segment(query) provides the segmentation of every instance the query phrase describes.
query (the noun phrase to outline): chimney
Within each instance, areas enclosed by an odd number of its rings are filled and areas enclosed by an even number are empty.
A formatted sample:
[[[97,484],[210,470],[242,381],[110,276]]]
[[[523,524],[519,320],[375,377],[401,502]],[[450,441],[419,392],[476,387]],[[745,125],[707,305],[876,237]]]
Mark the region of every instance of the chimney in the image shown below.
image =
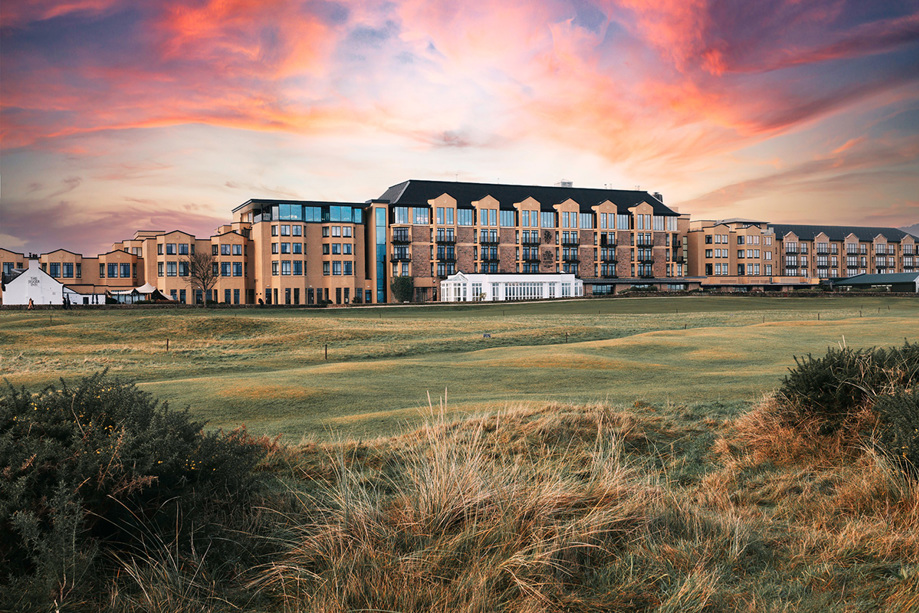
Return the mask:
[[[659,192],[654,192],[653,195],[656,199],[662,203],[664,202],[663,199],[662,194]]]

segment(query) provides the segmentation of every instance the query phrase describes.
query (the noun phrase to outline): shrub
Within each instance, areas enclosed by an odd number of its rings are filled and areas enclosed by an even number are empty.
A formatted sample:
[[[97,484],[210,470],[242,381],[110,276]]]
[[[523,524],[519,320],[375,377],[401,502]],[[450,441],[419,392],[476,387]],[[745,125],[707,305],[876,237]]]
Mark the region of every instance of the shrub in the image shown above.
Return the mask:
[[[886,349],[878,348],[859,350],[830,348],[823,358],[815,358],[809,353],[805,359],[795,358],[796,365],[785,378],[778,395],[785,410],[786,421],[793,424],[816,419],[825,433],[835,431],[859,410],[869,405],[877,395],[891,393],[908,386],[919,379],[919,345],[906,342],[903,347]]]
[[[80,591],[75,576],[89,571],[96,547],[112,552],[142,550],[144,536],[153,534],[161,542],[191,542],[190,531],[200,540],[214,534],[220,518],[241,508],[256,491],[259,483],[253,469],[265,450],[241,430],[227,434],[202,432],[203,422],[192,420],[187,410],[174,412],[131,384],[107,378],[104,373],[97,373],[72,388],[62,381],[62,386],[32,393],[10,387],[0,397],[0,555],[0,591],[9,601],[0,596],[0,605],[41,607]],[[10,581],[10,589],[1,588],[4,581]]]
[[[919,388],[879,397],[873,406],[878,415],[877,443],[884,452],[905,474],[915,479],[919,478]]]
[[[408,276],[399,276],[394,278],[391,284],[391,290],[394,298],[399,303],[411,301],[414,294],[414,281],[412,277]]]

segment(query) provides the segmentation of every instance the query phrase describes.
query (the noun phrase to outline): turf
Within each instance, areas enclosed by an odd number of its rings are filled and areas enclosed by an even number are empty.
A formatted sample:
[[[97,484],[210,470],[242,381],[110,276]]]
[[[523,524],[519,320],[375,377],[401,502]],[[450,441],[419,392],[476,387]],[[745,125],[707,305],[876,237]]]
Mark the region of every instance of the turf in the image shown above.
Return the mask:
[[[823,353],[829,345],[867,346],[896,344],[919,338],[919,301],[908,298],[858,297],[705,297],[656,297],[537,303],[386,308],[197,310],[183,309],[40,312],[7,311],[0,313],[0,374],[14,385],[36,386],[106,368],[177,406],[188,406],[213,427],[229,428],[244,424],[257,433],[284,434],[286,441],[307,438],[371,437],[389,434],[421,421],[429,400],[446,396],[452,413],[516,404],[555,402],[672,403],[689,406],[720,401],[751,404],[778,385],[794,355]]]

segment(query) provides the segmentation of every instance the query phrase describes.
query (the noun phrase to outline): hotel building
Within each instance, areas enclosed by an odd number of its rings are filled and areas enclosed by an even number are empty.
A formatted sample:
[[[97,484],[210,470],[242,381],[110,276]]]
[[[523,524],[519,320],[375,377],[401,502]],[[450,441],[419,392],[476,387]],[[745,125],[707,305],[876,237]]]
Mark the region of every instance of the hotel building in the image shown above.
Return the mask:
[[[584,295],[615,294],[632,288],[746,290],[784,290],[812,287],[826,281],[868,273],[914,272],[919,266],[915,237],[893,228],[785,225],[746,219],[694,220],[664,205],[661,195],[645,191],[576,188],[568,184],[549,187],[477,183],[409,180],[390,187],[378,198],[360,203],[262,199],[251,199],[233,209],[231,223],[219,227],[210,238],[198,238],[182,231],[138,230],[132,238],[115,243],[109,252],[88,258],[62,249],[34,257],[0,248],[3,278],[7,283],[37,258],[43,271],[93,304],[103,292],[118,292],[149,284],[179,303],[194,304],[205,300],[229,304],[334,305],[393,303],[390,287],[395,277],[412,277],[415,301],[442,301],[442,283],[455,275],[501,275],[503,287],[524,289],[502,290],[502,298],[523,299],[535,294],[549,296],[550,288],[533,290],[546,275],[573,275]],[[188,258],[203,251],[211,255],[216,284],[206,297],[192,287]],[[451,290],[449,301],[462,294]]]

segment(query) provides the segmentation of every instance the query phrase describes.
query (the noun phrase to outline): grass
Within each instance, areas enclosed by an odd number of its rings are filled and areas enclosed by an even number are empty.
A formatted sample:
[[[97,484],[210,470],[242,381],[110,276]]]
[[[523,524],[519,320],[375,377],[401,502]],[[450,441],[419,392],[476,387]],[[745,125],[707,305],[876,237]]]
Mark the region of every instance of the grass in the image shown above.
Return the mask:
[[[453,413],[517,403],[631,401],[706,403],[719,400],[755,402],[779,382],[794,354],[821,353],[830,345],[866,346],[897,343],[919,335],[919,302],[906,298],[848,297],[692,297],[678,298],[650,297],[522,304],[312,310],[296,309],[77,311],[49,313],[0,311],[0,374],[15,385],[39,385],[108,368],[112,374],[137,380],[141,387],[178,406],[188,405],[214,427],[232,428],[244,422],[255,433],[284,434],[289,441],[304,437],[370,437],[398,432],[406,423],[418,425],[427,397],[448,395]]]
[[[919,609],[919,484],[905,478],[849,429],[828,435],[786,425],[769,393],[778,386],[796,354],[823,354],[828,346],[900,345],[919,336],[919,302],[904,298],[740,298],[678,299],[650,298],[504,306],[386,309],[319,311],[200,311],[79,313],[49,328],[25,313],[1,313],[3,373],[13,383],[41,384],[59,375],[93,370],[103,359],[116,373],[139,378],[143,387],[223,426],[245,422],[259,432],[286,435],[260,468],[276,485],[253,510],[246,538],[262,538],[258,566],[214,559],[203,544],[180,560],[167,543],[143,556],[118,559],[109,588],[96,602],[74,604],[73,610],[303,612],[376,611],[813,611],[913,611]],[[163,333],[172,338],[169,355],[160,344]],[[330,360],[316,354],[329,342]]]

